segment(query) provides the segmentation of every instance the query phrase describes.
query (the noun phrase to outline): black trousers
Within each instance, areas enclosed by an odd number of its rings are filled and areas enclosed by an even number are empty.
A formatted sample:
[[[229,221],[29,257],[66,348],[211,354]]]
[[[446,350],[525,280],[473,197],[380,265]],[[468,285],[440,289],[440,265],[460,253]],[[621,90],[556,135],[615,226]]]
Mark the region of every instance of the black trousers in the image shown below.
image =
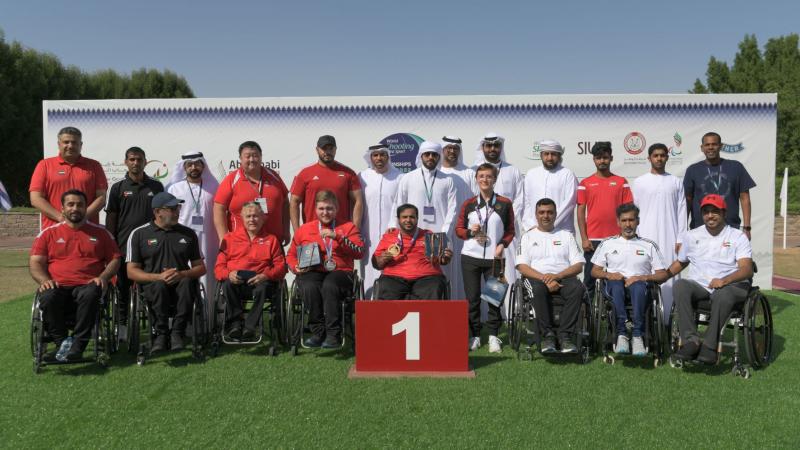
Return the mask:
[[[595,289],[596,279],[591,276],[591,272],[593,265],[591,262],[591,260],[594,255],[595,251],[594,250],[589,252],[584,251],[584,255],[585,261],[583,278],[585,286],[589,296],[589,298],[593,298]],[[602,240],[591,240],[592,245],[594,249],[597,249]]]
[[[310,330],[317,338],[322,339],[326,336],[333,339],[341,339],[342,328],[341,319],[341,305],[345,298],[350,295],[353,288],[353,273],[348,271],[341,271],[323,272],[311,271],[297,276],[297,285],[300,290],[305,307],[309,312],[308,326]]]
[[[91,282],[85,285],[70,287],[61,287],[45,290],[40,297],[40,306],[44,323],[49,334],[58,346],[67,336],[68,330],[66,320],[74,314],[75,320],[73,339],[74,338],[73,346],[82,351],[88,343],[92,336],[92,330],[97,318],[102,292],[102,288]]]
[[[262,315],[264,305],[267,299],[274,297],[276,291],[278,287],[278,282],[268,281],[261,283],[254,287],[245,283],[238,284],[234,284],[229,280],[225,280],[222,284],[222,288],[226,301],[226,330],[236,326],[241,327],[244,318],[244,328],[256,331],[259,326]],[[253,298],[253,304],[249,311],[245,314],[243,307],[244,300],[250,299]]]
[[[392,276],[381,275],[378,280],[380,292],[378,294],[378,299],[401,300],[435,300],[442,299],[445,289],[446,278],[442,275],[436,275],[419,278],[415,280],[409,280],[398,277]]]
[[[695,306],[699,300],[711,300],[711,308],[707,331],[704,340],[704,345],[716,351],[720,332],[725,324],[724,322],[734,307],[746,301],[750,286],[748,281],[731,284],[710,293],[698,283],[692,280],[681,279],[674,282],[673,289],[673,299],[678,315],[679,331],[683,342],[693,341],[699,345],[699,337],[695,320]]]
[[[481,329],[481,280],[497,274],[493,274],[493,259],[481,259],[461,254],[461,261],[462,276],[465,292],[469,303],[469,326],[473,337],[480,337]],[[502,318],[500,308],[488,303],[488,317],[486,323],[490,335],[497,336],[502,322]]]
[[[531,295],[538,328],[541,332],[541,337],[553,334],[554,323],[553,308],[553,296],[558,295],[564,300],[559,316],[558,334],[559,338],[572,337],[575,333],[579,318],[581,304],[584,293],[584,287],[578,278],[573,276],[561,280],[562,288],[555,294],[551,293],[542,281],[525,278],[525,286],[528,291],[528,295]]]
[[[145,301],[149,301],[155,320],[155,326],[157,335],[170,334],[169,321],[170,314],[174,311],[174,317],[172,325],[172,333],[183,336],[191,315],[194,298],[199,292],[198,280],[185,278],[172,286],[162,281],[147,283],[142,286],[144,293]]]
[[[119,306],[119,315],[118,320],[121,324],[127,321],[129,304],[130,304],[130,288],[132,284],[127,275],[127,269],[124,254],[121,259],[121,263],[117,275],[117,290],[118,288],[117,302]]]

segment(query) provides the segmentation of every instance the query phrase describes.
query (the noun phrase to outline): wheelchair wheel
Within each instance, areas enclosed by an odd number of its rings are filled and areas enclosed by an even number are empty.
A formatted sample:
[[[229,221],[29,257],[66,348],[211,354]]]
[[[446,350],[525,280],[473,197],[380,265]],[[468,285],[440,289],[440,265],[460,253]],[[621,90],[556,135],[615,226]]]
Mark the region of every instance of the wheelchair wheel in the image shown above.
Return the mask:
[[[290,347],[290,351],[293,356],[297,355],[302,339],[303,315],[303,305],[296,279],[293,283],[290,293],[287,297],[286,316],[286,342]]]
[[[196,359],[203,360],[205,356],[205,352],[207,341],[207,326],[206,319],[208,318],[205,306],[206,302],[203,289],[201,284],[199,297],[195,299],[192,315],[192,356]]]
[[[671,356],[680,349],[681,345],[680,333],[678,327],[678,317],[675,302],[672,303],[669,322],[666,327],[667,333],[665,344],[665,348],[666,352],[665,357],[668,357],[670,365],[675,368],[683,368],[683,362]]]
[[[579,357],[582,364],[586,364],[590,362],[593,347],[592,342],[592,306],[585,298],[581,303],[579,315],[579,327],[576,338],[576,343],[579,353]]]
[[[773,324],[770,306],[767,299],[758,289],[748,299],[745,308],[744,327],[745,348],[750,364],[755,369],[766,367],[770,363],[772,355],[773,329]]]
[[[139,295],[135,287],[131,287],[129,296],[130,300],[129,302],[128,333],[127,341],[128,347],[128,352],[135,354],[139,352],[141,323],[140,306],[140,300]]]
[[[41,372],[42,360],[46,351],[46,344],[44,341],[44,327],[39,307],[40,295],[37,293],[34,298],[32,306],[31,319],[31,329],[30,333],[31,347],[31,351],[33,359],[33,371],[35,375]]]
[[[508,324],[509,344],[514,351],[519,351],[521,340],[521,322],[522,318],[520,313],[521,309],[520,304],[522,301],[523,289],[522,280],[517,280],[514,284],[511,292],[509,296],[508,311]]]
[[[268,356],[276,356],[279,347],[285,342],[284,331],[286,299],[288,294],[288,288],[284,279],[279,284],[277,292],[269,302],[268,310],[269,314],[269,319],[267,322],[262,316],[262,335],[264,332],[264,328],[266,328],[270,338],[270,342],[267,351]]]
[[[652,341],[650,350],[653,355],[654,361],[654,366],[657,367],[663,362],[667,353],[667,343],[666,328],[663,320],[664,314],[663,302],[661,295],[660,288],[655,284],[651,290],[651,318],[652,316],[651,327]]]
[[[594,353],[599,356],[604,352],[604,348],[609,332],[607,328],[609,326],[606,322],[605,324],[604,317],[607,321],[608,317],[605,301],[600,287],[596,287],[592,304],[592,318],[591,322],[592,326],[592,341]]]
[[[115,292],[113,286],[109,286],[108,291],[99,311],[96,325],[95,346],[95,358],[99,365],[106,367],[109,365],[110,357],[116,350],[114,335],[114,324],[112,316],[113,303],[115,298]]]

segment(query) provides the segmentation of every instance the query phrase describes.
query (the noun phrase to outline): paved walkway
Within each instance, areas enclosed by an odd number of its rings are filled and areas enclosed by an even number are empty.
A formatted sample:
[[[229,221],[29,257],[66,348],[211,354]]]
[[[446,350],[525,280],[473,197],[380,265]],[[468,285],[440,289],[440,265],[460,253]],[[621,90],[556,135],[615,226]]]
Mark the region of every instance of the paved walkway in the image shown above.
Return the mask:
[[[26,249],[24,250],[30,249],[34,241],[34,237],[20,237],[18,238],[0,238],[0,249],[5,250]]]

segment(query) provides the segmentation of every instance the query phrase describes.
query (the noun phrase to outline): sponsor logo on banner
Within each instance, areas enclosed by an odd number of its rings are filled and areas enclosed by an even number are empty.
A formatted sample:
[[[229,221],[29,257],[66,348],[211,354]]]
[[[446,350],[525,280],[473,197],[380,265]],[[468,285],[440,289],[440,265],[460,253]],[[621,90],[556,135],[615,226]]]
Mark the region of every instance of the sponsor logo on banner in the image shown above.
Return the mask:
[[[624,139],[623,144],[625,149],[629,154],[634,155],[638,155],[642,153],[646,147],[646,140],[643,134],[635,131],[628,134]]]
[[[125,164],[114,161],[105,161],[101,163],[101,165],[108,181],[110,186],[111,185],[119,181],[124,179],[127,172],[127,166],[123,165]],[[126,195],[123,193],[124,197]]]
[[[740,143],[734,144],[730,144],[722,143],[722,146],[721,151],[727,153],[737,153],[742,151],[746,148],[745,147],[741,141]]]
[[[677,130],[673,136],[674,145],[669,148],[669,155],[673,157],[679,156],[683,153],[680,148],[682,144],[682,137]]]
[[[579,141],[577,144],[577,150],[576,154],[581,155],[591,155],[591,149],[595,142],[598,142],[596,141]]]
[[[397,133],[386,137],[379,142],[382,144],[387,145],[389,149],[389,153],[392,165],[402,172],[406,173],[416,169],[416,158],[419,151],[419,146],[425,140],[419,136],[409,133]]]
[[[541,151],[538,143],[533,145],[532,154],[528,159],[533,160],[541,160],[541,154],[540,156]]]
[[[280,160],[271,159],[266,161],[262,160],[262,167],[273,170],[279,173],[280,171]],[[232,160],[228,160],[226,175],[239,169],[241,164],[239,160]],[[223,164],[223,160],[218,163],[222,166]]]
[[[169,174],[169,170],[167,164],[161,161],[157,160],[150,160],[145,167],[145,173],[151,177],[157,180],[161,180],[166,179]]]

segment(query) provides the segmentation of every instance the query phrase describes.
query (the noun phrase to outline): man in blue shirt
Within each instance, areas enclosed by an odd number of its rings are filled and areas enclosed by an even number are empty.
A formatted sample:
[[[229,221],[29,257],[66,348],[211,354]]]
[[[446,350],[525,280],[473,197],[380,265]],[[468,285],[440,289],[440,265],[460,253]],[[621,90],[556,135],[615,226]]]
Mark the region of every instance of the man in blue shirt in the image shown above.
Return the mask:
[[[701,150],[707,159],[691,165],[687,169],[683,181],[687,205],[691,212],[691,218],[690,229],[696,228],[704,224],[700,208],[700,200],[709,194],[716,194],[722,196],[728,206],[725,219],[727,224],[742,231],[750,240],[751,220],[751,205],[749,192],[756,184],[742,164],[734,160],[721,159],[720,154],[722,144],[720,134],[713,132],[708,132],[701,139]],[[742,218],[739,217],[739,205],[741,201]]]

